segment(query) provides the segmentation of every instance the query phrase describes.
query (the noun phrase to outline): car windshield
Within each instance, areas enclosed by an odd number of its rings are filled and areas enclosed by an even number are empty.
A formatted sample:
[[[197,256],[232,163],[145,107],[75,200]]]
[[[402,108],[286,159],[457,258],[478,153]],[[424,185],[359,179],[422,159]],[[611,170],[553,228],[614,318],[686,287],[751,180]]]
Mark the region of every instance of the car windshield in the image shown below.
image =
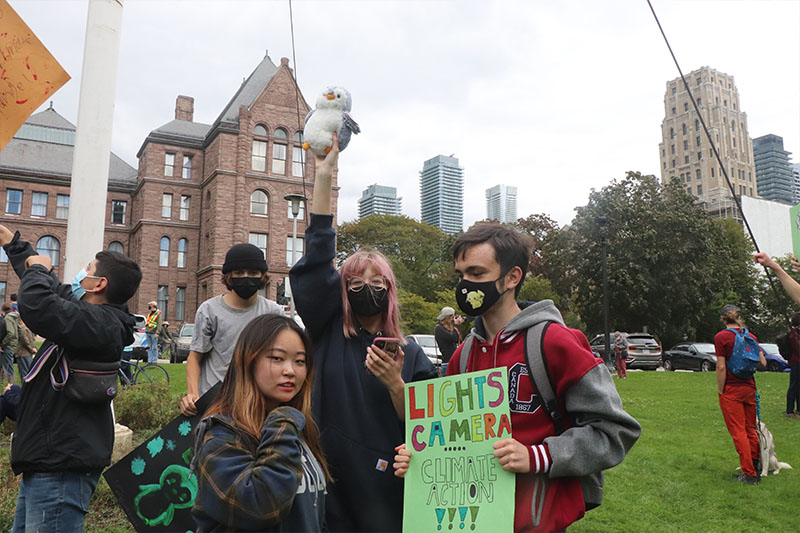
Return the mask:
[[[413,337],[416,342],[422,347],[429,348],[435,348],[436,346],[434,337],[429,335],[417,335]]]
[[[180,335],[182,337],[184,337],[193,336],[194,326],[194,324],[186,324],[181,328]]]
[[[771,343],[762,343],[760,345],[764,352],[771,354],[779,354],[779,350],[777,344]]]
[[[694,346],[698,352],[702,353],[706,353],[711,355],[715,355],[715,345],[708,343],[701,343],[697,344],[694,344]]]
[[[652,346],[657,348],[658,344],[653,337],[649,336],[637,336],[629,335],[627,339],[628,343],[632,344]]]

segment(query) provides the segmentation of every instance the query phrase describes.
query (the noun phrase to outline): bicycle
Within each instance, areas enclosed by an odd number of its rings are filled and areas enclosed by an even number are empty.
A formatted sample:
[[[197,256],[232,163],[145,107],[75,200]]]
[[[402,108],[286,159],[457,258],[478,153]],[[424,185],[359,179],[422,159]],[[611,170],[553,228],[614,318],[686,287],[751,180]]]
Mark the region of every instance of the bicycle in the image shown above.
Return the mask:
[[[134,361],[123,361],[118,372],[120,381],[123,387],[135,385],[143,383],[165,383],[169,386],[170,380],[169,375],[165,368],[155,363],[140,364]],[[126,362],[129,366],[132,378],[130,380],[121,367]]]

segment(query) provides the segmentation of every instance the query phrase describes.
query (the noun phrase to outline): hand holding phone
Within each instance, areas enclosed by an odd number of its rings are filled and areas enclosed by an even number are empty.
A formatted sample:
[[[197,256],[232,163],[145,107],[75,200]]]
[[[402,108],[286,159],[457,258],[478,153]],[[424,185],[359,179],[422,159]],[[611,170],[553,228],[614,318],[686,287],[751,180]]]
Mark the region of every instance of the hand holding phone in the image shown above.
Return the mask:
[[[394,359],[396,360],[398,356],[398,349],[400,344],[400,340],[396,338],[382,337],[376,337],[373,342],[374,345],[388,354]]]

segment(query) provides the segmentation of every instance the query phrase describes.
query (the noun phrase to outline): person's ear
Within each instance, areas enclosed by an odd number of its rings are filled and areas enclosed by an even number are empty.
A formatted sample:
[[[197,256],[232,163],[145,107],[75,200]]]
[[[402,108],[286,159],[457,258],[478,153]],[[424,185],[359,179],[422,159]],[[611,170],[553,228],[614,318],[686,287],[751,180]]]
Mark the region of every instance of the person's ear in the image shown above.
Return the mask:
[[[97,285],[94,287],[93,291],[94,293],[98,293],[105,290],[108,286],[108,278],[104,277],[100,277],[97,281]]]
[[[505,276],[505,285],[506,289],[514,289],[520,283],[523,278],[523,273],[522,269],[518,266],[514,266]]]

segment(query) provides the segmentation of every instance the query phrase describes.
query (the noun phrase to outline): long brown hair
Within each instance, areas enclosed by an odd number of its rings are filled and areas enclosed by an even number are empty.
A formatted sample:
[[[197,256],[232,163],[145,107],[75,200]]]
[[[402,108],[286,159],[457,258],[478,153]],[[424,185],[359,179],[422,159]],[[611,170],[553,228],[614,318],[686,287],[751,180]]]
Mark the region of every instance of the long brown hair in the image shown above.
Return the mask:
[[[235,346],[234,353],[218,396],[208,409],[204,415],[223,414],[230,416],[236,425],[255,438],[260,440],[262,424],[268,415],[267,402],[254,380],[254,371],[257,358],[272,347],[279,333],[286,329],[294,331],[301,339],[306,352],[306,378],[297,394],[286,404],[298,410],[305,416],[306,422],[302,437],[320,464],[328,480],[330,475],[321,447],[318,429],[312,417],[311,406],[311,385],[313,377],[314,361],[310,337],[290,318],[279,315],[266,314],[253,319],[242,331]]]

